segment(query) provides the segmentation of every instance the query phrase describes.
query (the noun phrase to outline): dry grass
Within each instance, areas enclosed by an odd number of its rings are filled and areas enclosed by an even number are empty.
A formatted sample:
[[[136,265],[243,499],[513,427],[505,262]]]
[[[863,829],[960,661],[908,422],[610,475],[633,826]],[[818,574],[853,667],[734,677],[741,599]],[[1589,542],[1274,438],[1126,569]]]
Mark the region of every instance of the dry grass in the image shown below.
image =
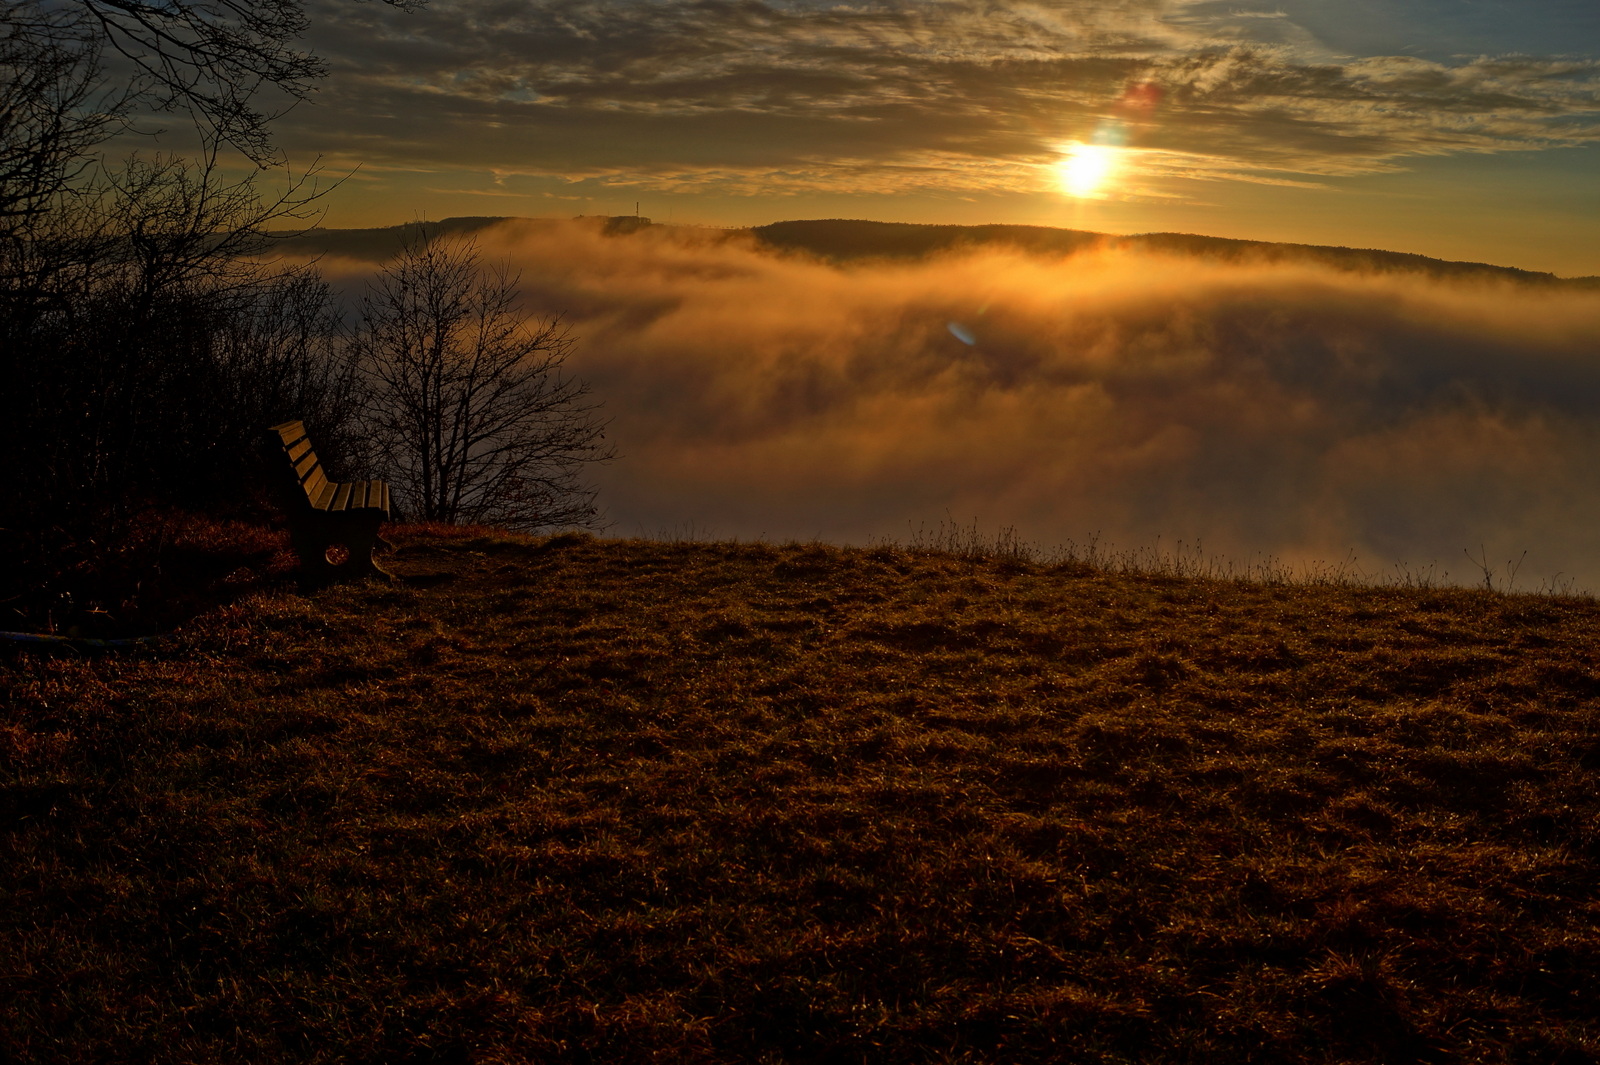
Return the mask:
[[[53,532],[34,530],[23,544],[7,542],[4,546],[21,552],[12,571],[0,578],[0,630],[92,639],[144,636],[163,632],[254,591],[282,584],[297,567],[285,532],[256,522],[171,511],[152,511],[130,522],[111,544],[59,541]]]
[[[153,657],[13,658],[0,665],[0,1058],[19,1061],[1473,1061],[1586,1062],[1600,1054],[1600,787],[1600,607],[1590,600],[1457,590],[1256,583],[1108,573],[1083,564],[909,550],[556,539],[411,531],[393,563],[406,585],[262,595],[191,622],[180,645]]]

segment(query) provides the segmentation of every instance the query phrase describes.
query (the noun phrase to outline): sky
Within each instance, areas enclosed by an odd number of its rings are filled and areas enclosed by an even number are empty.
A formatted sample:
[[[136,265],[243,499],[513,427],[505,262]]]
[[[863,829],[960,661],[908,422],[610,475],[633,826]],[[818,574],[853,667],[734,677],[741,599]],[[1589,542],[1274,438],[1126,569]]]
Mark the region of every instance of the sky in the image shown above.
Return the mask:
[[[348,177],[326,198],[326,227],[364,227],[464,215],[560,217],[641,213],[660,222],[722,227],[833,217],[932,223],[1023,223],[1122,233],[1174,231],[1240,238],[1379,248],[1575,275],[1600,275],[1600,7],[1591,0],[1053,0],[435,0],[409,14],[383,4],[311,0],[308,45],[331,66],[313,96],[274,126],[290,165]]]

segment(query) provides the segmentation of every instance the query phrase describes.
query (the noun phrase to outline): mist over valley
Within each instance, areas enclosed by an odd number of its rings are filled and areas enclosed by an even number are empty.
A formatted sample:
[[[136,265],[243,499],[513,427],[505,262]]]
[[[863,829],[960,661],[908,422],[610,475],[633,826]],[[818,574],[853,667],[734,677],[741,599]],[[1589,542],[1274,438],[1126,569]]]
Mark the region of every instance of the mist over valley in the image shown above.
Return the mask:
[[[561,316],[579,340],[570,368],[593,383],[621,457],[596,475],[616,535],[693,531],[718,537],[870,543],[944,520],[1015,530],[1041,545],[1096,540],[1129,549],[1181,542],[1244,564],[1267,555],[1292,566],[1347,565],[1378,578],[1408,573],[1479,584],[1484,574],[1465,554],[1486,559],[1523,588],[1600,585],[1600,555],[1591,532],[1600,516],[1600,474],[1591,460],[1600,430],[1600,289],[1587,280],[1393,253],[1158,235],[1119,238],[1038,227],[911,226],[864,222],[789,222],[747,231],[532,219],[454,219],[436,225],[442,233],[472,234],[487,257],[518,271],[528,313]],[[385,230],[313,232],[286,243],[287,254],[321,253],[320,267],[352,300],[407,227]]]

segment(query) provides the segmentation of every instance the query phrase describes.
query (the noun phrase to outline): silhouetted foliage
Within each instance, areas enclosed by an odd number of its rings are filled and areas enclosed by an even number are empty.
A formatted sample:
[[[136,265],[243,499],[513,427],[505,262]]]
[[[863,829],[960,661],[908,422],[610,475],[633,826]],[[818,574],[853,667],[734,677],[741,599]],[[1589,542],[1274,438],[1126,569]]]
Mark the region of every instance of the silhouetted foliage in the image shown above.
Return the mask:
[[[256,259],[267,223],[296,211],[303,201],[292,197],[262,201],[251,178],[228,184],[209,165],[166,159],[138,159],[77,194],[74,209],[41,218],[32,240],[5,246],[0,310],[0,445],[8,459],[7,491],[0,494],[0,546],[15,562],[1,595],[30,619],[40,617],[48,598],[69,593],[61,580],[123,536],[138,516],[160,508],[235,508],[250,503],[260,427],[293,416],[305,418],[333,456],[350,440],[350,376],[328,287],[313,273]]]
[[[143,112],[178,112],[190,118],[208,141],[229,145],[261,165],[276,161],[267,127],[276,114],[260,109],[256,98],[269,86],[290,105],[306,95],[311,82],[326,73],[324,64],[298,44],[308,25],[303,0],[64,0],[50,4],[9,1],[0,6],[0,70],[16,75],[6,100],[29,101],[21,110],[0,112],[0,162],[18,145],[36,145],[35,161],[59,159],[65,150],[68,163],[121,121]],[[421,6],[427,0],[384,0],[405,10]]]
[[[170,508],[236,509],[250,503],[260,428],[291,416],[306,420],[333,467],[349,452],[351,371],[327,286],[309,270],[280,268],[263,258],[269,225],[306,217],[317,193],[308,177],[289,176],[285,193],[263,199],[253,178],[224,180],[219,155],[234,150],[261,168],[276,163],[263,98],[293,103],[324,69],[298,42],[306,24],[303,0],[61,0],[47,3],[0,0],[0,381],[0,439],[7,470],[0,494],[0,548],[11,562],[0,574],[0,624],[38,624],[73,612],[62,605],[144,516]],[[109,137],[164,112],[191,120],[203,146],[197,160],[137,156],[118,168],[95,154]],[[405,9],[423,0],[385,0]]]
[[[114,113],[120,109],[121,98],[109,97],[98,83],[99,55],[92,42],[75,41],[70,21],[61,11],[46,12],[34,4],[0,3],[0,235],[9,238],[23,231],[58,198],[88,166],[88,152],[117,125]]]

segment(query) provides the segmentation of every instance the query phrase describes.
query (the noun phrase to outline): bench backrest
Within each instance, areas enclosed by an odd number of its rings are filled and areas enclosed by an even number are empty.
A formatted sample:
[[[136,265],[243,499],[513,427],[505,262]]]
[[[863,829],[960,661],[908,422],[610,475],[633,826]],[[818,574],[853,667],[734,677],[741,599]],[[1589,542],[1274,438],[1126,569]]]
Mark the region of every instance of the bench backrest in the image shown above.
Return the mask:
[[[307,502],[312,508],[324,508],[337,486],[329,481],[307,436],[302,421],[294,420],[272,427],[268,432],[278,439],[298,485],[303,492]]]

